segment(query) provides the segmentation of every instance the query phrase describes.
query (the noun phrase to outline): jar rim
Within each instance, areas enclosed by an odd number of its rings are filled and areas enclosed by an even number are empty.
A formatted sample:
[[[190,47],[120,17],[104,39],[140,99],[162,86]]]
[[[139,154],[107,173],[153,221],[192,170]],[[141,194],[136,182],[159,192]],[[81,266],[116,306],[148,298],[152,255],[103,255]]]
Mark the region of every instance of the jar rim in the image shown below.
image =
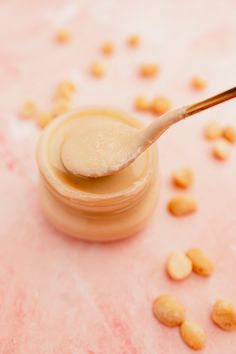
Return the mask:
[[[127,201],[137,196],[142,192],[151,176],[151,165],[153,158],[153,146],[146,151],[148,160],[147,163],[146,172],[141,178],[141,179],[135,182],[130,186],[118,192],[114,192],[105,194],[91,193],[73,189],[69,186],[66,186],[55,174],[50,164],[47,151],[48,143],[51,135],[60,125],[63,122],[75,113],[82,114],[88,114],[89,112],[98,114],[104,113],[112,117],[116,116],[122,119],[122,117],[127,119],[127,117],[140,123],[140,127],[143,125],[130,114],[117,109],[93,106],[95,107],[81,107],[64,114],[60,117],[50,123],[41,135],[37,148],[37,160],[41,176],[42,176],[48,186],[56,192],[59,196],[65,200],[69,200],[73,203],[79,203],[90,204],[95,202],[98,203],[105,203],[109,201],[113,203],[119,202],[121,198],[125,196]]]

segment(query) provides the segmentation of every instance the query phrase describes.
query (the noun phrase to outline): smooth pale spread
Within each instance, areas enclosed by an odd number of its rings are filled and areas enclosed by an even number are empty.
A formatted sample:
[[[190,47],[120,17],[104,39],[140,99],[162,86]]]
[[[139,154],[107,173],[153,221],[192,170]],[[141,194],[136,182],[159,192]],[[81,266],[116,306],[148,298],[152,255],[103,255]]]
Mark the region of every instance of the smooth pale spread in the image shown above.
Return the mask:
[[[98,177],[114,173],[118,168],[135,155],[138,148],[137,135],[137,129],[119,121],[106,118],[96,117],[90,117],[92,118],[82,119],[78,128],[72,132],[65,140],[61,149],[61,160],[63,165],[68,172],[76,176]]]

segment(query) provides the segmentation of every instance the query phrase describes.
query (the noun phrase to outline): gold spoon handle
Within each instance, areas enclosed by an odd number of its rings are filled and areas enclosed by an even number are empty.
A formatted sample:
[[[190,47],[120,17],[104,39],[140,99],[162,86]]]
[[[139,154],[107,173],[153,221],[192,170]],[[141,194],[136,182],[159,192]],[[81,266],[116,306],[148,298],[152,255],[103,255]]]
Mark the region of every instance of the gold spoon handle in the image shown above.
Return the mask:
[[[230,89],[212,97],[194,104],[187,106],[186,112],[186,116],[190,116],[201,111],[228,100],[236,97],[236,87]]]
[[[167,113],[163,115],[148,126],[141,132],[142,140],[142,150],[146,149],[149,146],[157,139],[171,126],[181,120],[187,117],[192,115],[228,100],[236,97],[236,87],[233,88],[212,97],[197,103],[182,107]]]

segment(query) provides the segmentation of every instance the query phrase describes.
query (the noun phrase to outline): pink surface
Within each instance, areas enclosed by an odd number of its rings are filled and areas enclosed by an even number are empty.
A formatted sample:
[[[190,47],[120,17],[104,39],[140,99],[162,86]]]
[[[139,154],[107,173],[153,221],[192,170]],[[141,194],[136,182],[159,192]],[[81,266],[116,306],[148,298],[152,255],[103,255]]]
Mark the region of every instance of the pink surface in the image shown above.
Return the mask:
[[[38,197],[36,165],[34,159],[34,150],[39,133],[33,124],[19,120],[16,114],[17,108],[23,100],[33,98],[46,108],[56,82],[70,78],[79,85],[75,105],[104,104],[131,111],[133,98],[142,92],[151,96],[158,94],[167,95],[176,107],[193,101],[235,85],[236,69],[236,52],[235,48],[236,28],[235,20],[236,4],[234,0],[166,1],[126,1],[112,0],[62,1],[2,0],[0,4],[0,86],[1,90],[0,101],[0,226],[0,353],[5,354],[73,354],[184,354],[192,351],[183,344],[176,329],[170,330],[161,325],[153,318],[151,310],[153,298],[162,293],[169,293],[177,296],[186,304],[188,317],[201,323],[207,332],[207,344],[202,353],[213,354],[236,353],[236,334],[221,331],[210,322],[209,315],[211,304],[218,298],[228,298],[236,301],[235,271],[236,263],[236,196],[235,191],[236,169],[236,148],[232,150],[231,159],[225,163],[214,161],[210,155],[210,144],[201,139],[202,129],[207,121],[215,119],[222,123],[235,121],[235,102],[230,102],[177,125],[161,138],[159,144],[162,185],[161,198],[152,220],[144,232],[137,237],[123,242],[104,245],[83,243],[63,236],[47,223],[42,214]],[[169,280],[164,273],[164,265],[167,255],[173,250],[184,250],[196,245],[208,252],[215,264],[215,273],[210,279],[203,279],[193,275],[183,283],[177,284]],[[184,165],[191,166],[195,170],[196,182],[191,191],[199,201],[199,213],[182,219],[175,219],[166,212],[167,199],[176,191],[170,186],[169,177],[172,170]],[[86,74],[90,62],[100,57],[98,47],[102,41],[112,39],[116,45],[116,53],[111,59],[104,59],[108,74],[101,81],[95,81]],[[145,61],[158,62],[161,68],[159,79],[151,81],[138,79],[135,71],[138,64]],[[64,25],[71,29],[74,38],[66,47],[55,44],[53,38],[55,28]],[[203,76],[210,84],[204,93],[192,92],[187,82],[196,74]],[[125,47],[124,40],[133,32],[139,33],[144,40],[140,49],[132,50]],[[153,118],[146,116],[147,123]]]

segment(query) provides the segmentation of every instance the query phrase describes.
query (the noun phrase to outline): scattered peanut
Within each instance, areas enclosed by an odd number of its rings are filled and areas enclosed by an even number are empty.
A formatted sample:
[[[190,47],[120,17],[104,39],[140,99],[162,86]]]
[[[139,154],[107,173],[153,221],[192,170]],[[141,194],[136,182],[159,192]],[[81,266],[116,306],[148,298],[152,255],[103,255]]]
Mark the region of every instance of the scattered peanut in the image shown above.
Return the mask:
[[[236,128],[232,126],[226,126],[225,128],[224,126],[222,133],[222,137],[228,141],[228,142],[232,144],[236,143]]]
[[[66,90],[72,93],[76,91],[76,85],[71,81],[64,81],[58,84],[57,88],[61,93],[64,93],[64,90]]]
[[[144,64],[139,68],[139,72],[142,77],[148,78],[152,78],[156,76],[159,72],[159,68],[158,65],[154,64]]]
[[[49,113],[41,113],[38,118],[37,121],[39,127],[42,128],[46,127],[48,123],[50,123],[53,119],[53,115]]]
[[[184,168],[175,171],[172,176],[172,181],[175,186],[185,189],[191,186],[194,180],[194,176],[192,170],[189,168]]]
[[[112,54],[114,50],[114,47],[112,42],[107,42],[103,44],[101,48],[101,52],[106,55],[108,56]]]
[[[153,113],[157,115],[161,115],[165,113],[171,108],[171,104],[169,100],[166,97],[162,96],[158,96],[160,97],[156,97],[152,102],[151,107]]]
[[[230,148],[229,143],[223,140],[218,140],[213,147],[212,152],[213,155],[216,159],[221,160],[225,160],[229,157],[230,153]]]
[[[175,216],[181,216],[189,214],[195,212],[197,209],[197,203],[195,199],[192,196],[188,195],[177,195],[170,200],[167,207],[168,207],[169,212]]]
[[[134,34],[135,35],[132,35],[129,37],[127,42],[130,47],[137,47],[140,43],[140,38],[139,36]]]
[[[185,318],[185,308],[181,302],[179,300],[172,296],[167,295],[163,295],[155,299],[153,306],[153,312],[156,318],[163,324],[169,327],[175,327],[181,325]]]
[[[69,111],[71,107],[71,103],[70,100],[66,99],[59,99],[55,101],[53,111],[52,109],[52,113],[53,117],[56,117],[60,115],[61,114],[65,113]]]
[[[214,305],[212,311],[212,318],[213,322],[221,328],[225,330],[231,330],[236,329],[236,306],[229,301],[227,300],[218,300]]]
[[[203,78],[199,77],[195,76],[197,77],[193,77],[191,83],[192,88],[196,90],[203,90],[206,86],[206,82]]]
[[[76,86],[73,82],[69,81],[63,81],[56,86],[55,92],[55,96],[53,102],[53,107],[51,111],[44,113],[39,113],[35,103],[32,101],[28,101],[24,103],[20,109],[20,113],[21,117],[26,118],[36,118],[36,122],[39,127],[43,128],[55,117],[70,110],[71,104],[72,95],[76,90]]]
[[[20,109],[19,113],[22,118],[26,119],[35,118],[37,114],[37,108],[36,104],[32,101],[28,101],[24,102],[20,108]]]
[[[71,36],[70,32],[66,29],[60,29],[56,34],[56,38],[57,42],[61,43],[62,44],[68,43],[70,41],[71,37]]]
[[[191,249],[186,253],[187,257],[191,260],[193,269],[193,271],[199,275],[206,276],[208,276],[212,274],[213,270],[213,264],[211,260],[209,258],[202,250],[196,248],[192,248],[194,249]]]
[[[97,78],[102,78],[100,77],[104,76],[104,68],[100,63],[96,62],[92,64],[90,68],[90,71],[92,75],[93,76]]]
[[[57,87],[56,88],[55,93],[55,97],[58,98],[70,99],[72,94],[76,91],[76,86],[73,82],[69,81],[65,81],[60,83],[59,83]]]
[[[193,321],[185,320],[182,324],[180,328],[180,333],[183,340],[189,347],[195,350],[198,350],[203,348],[205,344],[206,340],[206,336],[204,331],[202,327],[197,323]]]
[[[222,134],[222,129],[219,125],[219,124],[215,122],[211,122],[205,127],[204,131],[204,135],[206,139],[211,140],[215,140],[220,138]]]
[[[143,96],[137,96],[135,100],[135,104],[134,104],[136,109],[140,111],[148,111],[150,108],[150,104],[148,100]]]
[[[179,252],[173,252],[168,258],[166,268],[167,272],[171,279],[176,280],[182,280],[186,278],[191,274],[192,270],[192,263],[190,259],[183,253]]]

